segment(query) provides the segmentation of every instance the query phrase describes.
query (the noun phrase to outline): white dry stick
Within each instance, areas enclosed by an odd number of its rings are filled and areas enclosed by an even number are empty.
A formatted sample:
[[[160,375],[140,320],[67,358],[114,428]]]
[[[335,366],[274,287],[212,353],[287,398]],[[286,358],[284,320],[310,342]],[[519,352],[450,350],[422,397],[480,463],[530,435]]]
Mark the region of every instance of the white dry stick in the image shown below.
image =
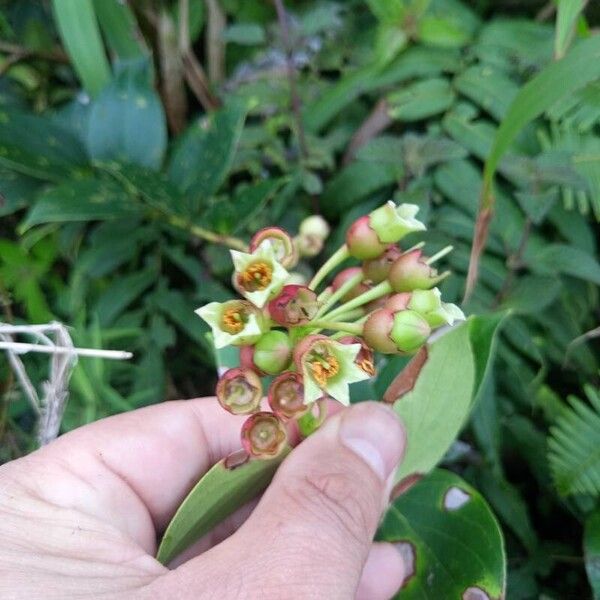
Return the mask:
[[[68,398],[68,386],[71,374],[79,356],[115,359],[127,359],[133,355],[129,352],[82,348],[75,348],[66,327],[57,321],[43,325],[12,325],[0,323],[0,350],[6,350],[9,362],[25,394],[38,418],[38,442],[43,446],[57,437]],[[27,374],[20,355],[30,352],[51,354],[49,380],[42,383],[43,396],[41,398]],[[35,338],[40,343],[27,343],[14,341],[11,335],[26,334]]]

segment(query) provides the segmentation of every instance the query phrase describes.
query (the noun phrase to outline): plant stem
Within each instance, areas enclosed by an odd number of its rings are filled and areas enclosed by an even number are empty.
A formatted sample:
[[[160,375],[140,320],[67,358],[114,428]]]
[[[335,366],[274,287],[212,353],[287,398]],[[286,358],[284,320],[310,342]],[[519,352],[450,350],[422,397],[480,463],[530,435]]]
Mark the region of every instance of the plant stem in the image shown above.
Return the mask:
[[[449,245],[444,248],[435,254],[431,257],[430,257],[424,262],[428,265],[430,265],[448,254],[452,251],[454,247],[451,245]]]
[[[363,309],[359,308],[344,313],[339,315],[337,318],[341,321],[347,322],[351,321],[355,321],[364,317],[364,313]]]
[[[363,329],[362,324],[356,323],[339,322],[335,321],[315,320],[311,321],[310,325],[322,329],[330,330],[349,333],[355,335],[361,335]]]
[[[224,245],[243,252],[248,250],[247,246],[241,239],[230,236],[219,234],[195,225],[188,222],[184,219],[175,215],[166,215],[169,223],[170,224],[186,231],[197,237],[206,241]]]
[[[322,316],[328,319],[337,318],[341,314],[360,307],[393,291],[389,281],[385,280],[366,292],[333,310],[328,314]]]
[[[314,291],[318,286],[327,276],[334,269],[350,256],[346,244],[344,244],[335,252],[330,257],[321,267],[314,276],[310,282],[308,287]]]
[[[324,314],[351,290],[357,285],[361,283],[364,277],[362,270],[361,272],[352,277],[348,280],[329,297],[317,312],[315,318],[318,318]]]

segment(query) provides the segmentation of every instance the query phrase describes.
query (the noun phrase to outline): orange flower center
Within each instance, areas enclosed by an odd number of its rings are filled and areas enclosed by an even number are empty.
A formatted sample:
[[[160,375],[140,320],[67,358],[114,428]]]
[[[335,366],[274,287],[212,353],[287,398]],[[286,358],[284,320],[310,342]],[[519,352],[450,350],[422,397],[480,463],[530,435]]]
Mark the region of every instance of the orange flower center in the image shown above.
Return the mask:
[[[223,330],[232,335],[236,334],[243,330],[245,323],[244,317],[238,308],[230,308],[225,310],[222,316],[222,321],[221,326]]]
[[[325,387],[327,383],[327,380],[339,373],[340,368],[338,360],[334,356],[330,355],[326,357],[327,358],[318,356],[309,362],[313,377],[320,387]]]
[[[268,287],[272,280],[272,275],[273,271],[272,266],[265,262],[260,261],[249,265],[239,276],[239,281],[241,285],[245,290],[250,292],[263,290]]]

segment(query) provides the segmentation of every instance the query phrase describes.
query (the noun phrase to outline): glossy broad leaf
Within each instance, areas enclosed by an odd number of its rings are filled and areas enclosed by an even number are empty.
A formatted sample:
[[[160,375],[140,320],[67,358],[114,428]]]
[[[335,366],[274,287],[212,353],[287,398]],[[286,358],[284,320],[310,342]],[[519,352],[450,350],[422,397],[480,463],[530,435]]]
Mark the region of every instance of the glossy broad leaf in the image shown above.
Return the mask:
[[[198,207],[200,200],[207,198],[215,193],[224,181],[233,162],[234,155],[242,130],[247,111],[247,104],[240,101],[232,101],[220,110],[200,119],[185,132],[176,147],[169,166],[169,176],[173,183],[183,192],[189,195]]]
[[[273,460],[252,460],[241,465],[227,468],[226,459],[214,465],[202,478],[185,499],[170,523],[162,539],[157,554],[157,559],[166,565],[193,543],[210,531],[218,524],[265,489],[271,480],[279,465],[288,453],[284,452]]]
[[[157,170],[160,166],[166,149],[167,141],[166,121],[161,101],[158,95],[152,87],[148,71],[150,67],[146,60],[142,59],[120,64],[113,80],[102,92],[94,102],[90,112],[87,137],[87,145],[91,158],[98,160],[113,160],[132,163]]]
[[[584,550],[585,566],[588,578],[593,594],[594,600],[600,600],[600,510],[597,510],[589,516],[585,524],[583,546],[584,544]]]
[[[483,317],[472,317],[466,322],[453,328],[429,345],[427,358],[411,391],[400,397],[394,404],[394,409],[404,422],[407,431],[408,443],[405,457],[395,476],[397,482],[409,476],[427,473],[439,462],[454,440],[466,421],[490,363],[495,333],[502,318],[501,313]]]
[[[498,600],[504,596],[506,572],[504,545],[500,528],[490,508],[478,492],[458,476],[448,471],[437,469],[394,501],[387,513],[377,535],[377,539],[394,543],[403,556],[408,571],[402,587],[395,598],[402,600],[420,599],[437,600],[445,598],[468,600]]]

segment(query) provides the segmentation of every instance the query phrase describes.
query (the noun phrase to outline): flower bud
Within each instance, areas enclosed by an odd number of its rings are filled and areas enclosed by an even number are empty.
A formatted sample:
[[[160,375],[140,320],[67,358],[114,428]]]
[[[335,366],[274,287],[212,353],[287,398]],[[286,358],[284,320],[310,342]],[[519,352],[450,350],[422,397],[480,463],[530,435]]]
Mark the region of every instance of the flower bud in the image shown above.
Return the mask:
[[[270,242],[274,251],[275,257],[284,268],[290,268],[296,265],[298,261],[298,256],[291,237],[285,230],[279,227],[271,226],[262,229],[256,232],[250,241],[249,248],[251,253],[255,252],[261,244],[266,240]]]
[[[416,352],[427,340],[431,333],[431,329],[425,319],[417,312],[410,310],[397,311],[394,315],[394,323],[390,333],[390,337],[395,344],[399,351],[409,354]]]
[[[438,275],[438,270],[427,264],[420,249],[405,253],[399,257],[390,268],[388,279],[394,291],[399,292],[409,292],[418,289],[428,289],[434,286],[445,277],[442,275]]]
[[[312,320],[317,312],[319,306],[316,293],[306,286],[292,284],[284,286],[278,296],[269,302],[268,307],[268,311],[271,318],[279,324],[286,327],[305,324]]]
[[[294,238],[294,243],[299,255],[303,257],[311,258],[319,254],[323,250],[324,244],[324,240],[321,238],[313,235],[305,234],[300,234]]]
[[[360,260],[367,260],[376,258],[382,254],[386,248],[386,244],[382,243],[379,239],[376,232],[371,228],[369,221],[369,216],[364,216],[358,218],[349,228],[346,235],[346,242],[350,255]]]
[[[359,267],[349,267],[339,272],[334,279],[332,283],[332,288],[334,292],[338,289],[351,278],[362,273],[362,269]],[[370,289],[368,285],[363,282],[359,283],[346,294],[342,299],[342,300],[346,302],[362,294]]]
[[[371,212],[369,216],[370,226],[376,233],[380,242],[387,243],[396,243],[410,233],[420,231],[426,230],[426,226],[415,217],[419,210],[419,206],[412,204],[401,204],[397,206],[392,201],[388,201],[387,203]]]
[[[375,367],[373,350],[367,345],[363,339],[357,336],[348,335],[341,338],[338,341],[343,344],[360,344],[361,348],[355,358],[355,364],[361,368],[365,373],[371,377],[375,376],[376,372]]]
[[[321,215],[313,215],[304,219],[301,223],[299,229],[299,234],[307,236],[312,236],[323,241],[326,240],[330,232],[330,227],[326,220]]]
[[[259,377],[252,369],[242,368],[231,368],[224,373],[217,383],[216,392],[217,399],[223,408],[229,412],[236,415],[243,414],[250,414],[258,409],[262,396],[262,385]]]
[[[310,409],[309,405],[304,404],[304,387],[301,374],[295,372],[287,371],[274,379],[269,387],[268,396],[269,405],[272,411],[280,418],[284,421],[297,418],[303,415]]]
[[[376,258],[365,261],[362,267],[365,275],[365,279],[371,281],[374,285],[387,279],[392,264],[401,256],[402,252],[396,245],[389,245],[381,255]]]
[[[394,311],[398,311],[406,309],[409,305],[412,296],[411,293],[405,293],[398,293],[390,295],[386,300],[385,304],[385,308]],[[414,309],[418,311],[419,313],[418,309]]]
[[[416,312],[411,310],[403,310],[395,311],[383,308],[373,312],[365,322],[363,335],[367,345],[377,351],[389,354],[393,353],[408,354],[414,353],[425,343],[431,332],[430,328],[426,320]]]
[[[274,413],[264,411],[256,413],[249,417],[242,426],[241,435],[241,439],[244,450],[252,457],[263,459],[275,458],[285,448],[287,441],[287,432],[283,423]]]
[[[437,287],[430,290],[414,290],[410,296],[410,300],[407,306],[412,310],[416,311],[424,317],[432,328],[436,328],[445,325],[451,325],[457,320],[464,320],[465,316],[461,309],[454,304],[441,302],[441,292]]]
[[[277,374],[284,370],[290,363],[292,355],[292,345],[288,335],[284,331],[272,330],[261,337],[254,346],[253,361],[257,368],[264,373],[271,375]]]

